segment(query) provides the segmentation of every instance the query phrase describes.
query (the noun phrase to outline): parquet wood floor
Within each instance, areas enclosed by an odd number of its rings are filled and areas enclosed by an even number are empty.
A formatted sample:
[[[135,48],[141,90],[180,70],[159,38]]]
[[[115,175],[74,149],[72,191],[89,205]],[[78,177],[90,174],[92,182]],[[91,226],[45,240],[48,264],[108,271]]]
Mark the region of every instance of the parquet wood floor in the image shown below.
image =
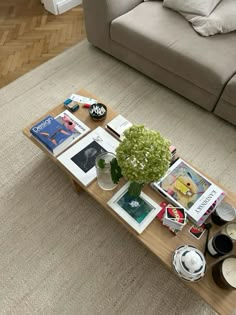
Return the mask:
[[[54,15],[45,10],[40,0],[0,0],[0,88],[15,80],[15,79],[62,52],[67,48],[72,46],[85,38],[84,20],[82,7],[78,6],[60,15]]]

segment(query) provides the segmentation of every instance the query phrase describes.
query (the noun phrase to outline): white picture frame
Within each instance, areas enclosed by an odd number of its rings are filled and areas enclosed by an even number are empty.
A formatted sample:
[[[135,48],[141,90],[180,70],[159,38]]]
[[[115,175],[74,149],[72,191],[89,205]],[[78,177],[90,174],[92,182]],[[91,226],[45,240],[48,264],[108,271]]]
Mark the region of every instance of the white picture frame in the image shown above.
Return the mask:
[[[75,176],[84,186],[88,186],[96,177],[96,173],[95,162],[96,156],[102,152],[111,152],[115,154],[115,151],[120,142],[117,140],[101,127],[98,127],[92,131],[59,156],[57,159],[62,164],[69,170],[71,174]]]
[[[151,222],[156,218],[157,214],[161,211],[161,207],[153,200],[145,194],[146,193],[141,192],[140,196],[136,198],[133,198],[128,195],[128,188],[130,184],[128,181],[107,203],[125,222],[126,222],[137,232],[140,234],[144,231]],[[133,211],[134,207],[137,210]]]

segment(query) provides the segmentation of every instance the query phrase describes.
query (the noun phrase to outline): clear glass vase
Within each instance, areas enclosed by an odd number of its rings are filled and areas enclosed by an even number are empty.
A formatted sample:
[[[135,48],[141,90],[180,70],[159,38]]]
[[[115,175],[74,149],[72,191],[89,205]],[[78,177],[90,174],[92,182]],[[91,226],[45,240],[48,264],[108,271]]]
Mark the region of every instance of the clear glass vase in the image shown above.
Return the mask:
[[[97,178],[97,182],[100,187],[104,190],[113,190],[115,187],[116,189],[117,184],[114,183],[111,176],[111,166],[110,162],[116,157],[113,153],[108,152],[104,152],[100,154],[96,157],[95,166],[96,166]]]

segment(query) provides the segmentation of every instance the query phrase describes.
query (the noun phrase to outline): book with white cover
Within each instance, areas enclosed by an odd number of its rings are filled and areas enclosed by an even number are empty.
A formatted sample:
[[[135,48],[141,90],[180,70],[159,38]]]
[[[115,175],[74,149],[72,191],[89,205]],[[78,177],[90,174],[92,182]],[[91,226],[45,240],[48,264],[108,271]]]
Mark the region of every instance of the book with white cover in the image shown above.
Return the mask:
[[[55,117],[56,120],[63,125],[68,129],[70,125],[67,123],[70,122],[73,124],[73,131],[70,129],[68,130],[71,130],[73,134],[73,136],[72,140],[69,145],[71,145],[74,143],[86,134],[91,130],[87,125],[74,115],[68,110],[65,110]]]
[[[190,220],[197,224],[203,223],[215,206],[221,202],[225,195],[223,190],[200,173],[191,166],[181,159],[178,159],[168,170],[166,174],[159,181],[152,183],[152,187],[165,196],[168,200],[176,205],[185,209]]]
[[[126,119],[126,118],[121,115],[118,115],[107,124],[106,127],[109,131],[113,133],[118,139],[122,140],[123,134],[126,129],[130,128],[133,124]]]
[[[120,142],[117,140],[105,130],[101,127],[97,127],[87,135],[63,153],[58,157],[58,161],[64,165],[70,172],[72,174],[85,186],[89,185],[96,177],[95,160],[98,155],[103,152],[111,152],[115,154],[115,151]]]

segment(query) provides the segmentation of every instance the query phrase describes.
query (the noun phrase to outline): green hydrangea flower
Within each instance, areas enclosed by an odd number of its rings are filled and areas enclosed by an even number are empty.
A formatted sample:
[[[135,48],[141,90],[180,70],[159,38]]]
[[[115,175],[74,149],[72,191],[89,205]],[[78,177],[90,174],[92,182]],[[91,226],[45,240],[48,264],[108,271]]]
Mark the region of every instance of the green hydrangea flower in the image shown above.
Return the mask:
[[[169,148],[170,144],[170,141],[161,136],[159,132],[145,128],[143,125],[134,125],[125,131],[123,141],[121,142],[116,150],[116,156],[118,164],[121,168],[122,174],[128,181],[139,183],[149,183],[160,179],[166,172],[168,170],[171,156]]]

